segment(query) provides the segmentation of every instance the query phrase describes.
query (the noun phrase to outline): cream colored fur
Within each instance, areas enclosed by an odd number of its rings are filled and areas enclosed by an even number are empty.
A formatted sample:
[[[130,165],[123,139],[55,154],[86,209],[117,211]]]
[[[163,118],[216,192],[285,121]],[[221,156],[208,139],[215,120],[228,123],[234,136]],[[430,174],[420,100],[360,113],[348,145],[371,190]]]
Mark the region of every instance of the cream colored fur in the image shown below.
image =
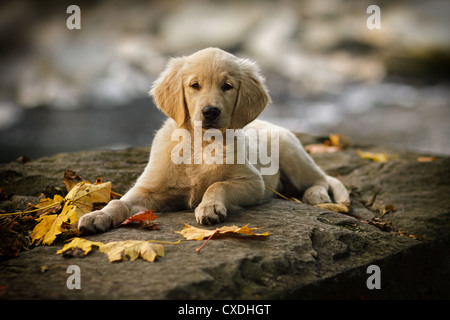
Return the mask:
[[[255,120],[270,100],[266,87],[257,67],[252,61],[238,58],[217,48],[207,48],[190,56],[172,59],[166,69],[154,83],[151,93],[158,108],[169,117],[155,136],[152,144],[149,162],[144,171],[135,184],[120,200],[113,200],[101,210],[84,215],[79,222],[78,228],[93,232],[101,232],[117,225],[140,210],[172,211],[194,209],[197,222],[201,224],[213,224],[224,220],[230,211],[241,208],[262,203],[273,197],[273,193],[264,187],[268,186],[289,195],[303,196],[303,201],[309,204],[332,202],[327,191],[331,191],[336,202],[349,202],[348,192],[338,179],[325,175],[305,151],[296,136],[288,130],[260,120]],[[179,141],[171,141],[174,130],[182,128],[193,134],[194,121],[203,121],[202,110],[205,106],[214,106],[220,109],[220,116],[214,121],[206,125],[203,129],[216,128],[224,133],[226,129],[276,130],[279,135],[279,170],[274,175],[260,175],[261,163],[252,164],[248,161],[242,164],[174,164],[170,154]]]

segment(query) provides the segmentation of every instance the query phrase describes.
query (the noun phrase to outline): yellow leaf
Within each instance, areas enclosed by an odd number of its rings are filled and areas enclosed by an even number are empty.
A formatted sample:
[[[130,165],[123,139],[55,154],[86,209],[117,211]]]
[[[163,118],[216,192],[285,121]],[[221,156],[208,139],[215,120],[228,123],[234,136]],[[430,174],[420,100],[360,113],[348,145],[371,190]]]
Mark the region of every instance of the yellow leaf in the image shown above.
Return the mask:
[[[49,215],[43,216],[35,220],[39,222],[35,227],[32,232],[32,242],[35,242],[35,240],[41,239],[49,232],[52,227],[57,216],[56,214],[54,215]]]
[[[371,160],[375,162],[386,162],[390,160],[389,156],[387,154],[383,153],[378,153],[366,152],[359,150],[357,150],[358,155],[362,158]]]
[[[202,240],[210,236],[216,232],[216,230],[207,230],[198,228],[185,224],[185,228],[183,230],[179,231],[175,231],[175,232],[180,234],[188,240]]]
[[[341,203],[322,203],[320,204],[313,205],[319,208],[329,210],[338,213],[348,213],[349,211],[349,206],[345,204]]]
[[[340,147],[340,135],[338,134],[330,134],[329,137],[330,144],[331,146],[335,146]]]
[[[63,230],[61,226],[62,225],[64,221],[64,217],[62,217],[60,213],[55,219],[50,227],[48,231],[44,236],[42,243],[47,245],[51,245],[54,241],[55,240],[57,235],[62,234]]]
[[[84,254],[85,255],[89,253],[92,249],[93,246],[102,247],[100,246],[105,245],[101,242],[95,242],[80,238],[76,237],[76,238],[72,239],[72,241],[64,246],[62,249],[57,251],[57,254],[61,254],[67,251],[72,249],[79,248],[83,250]]]
[[[40,209],[51,207],[54,204],[60,203],[65,200],[64,199],[63,197],[59,195],[55,195],[53,199],[49,198],[45,198],[39,200],[41,201],[33,207]]]
[[[110,199],[111,189],[111,182],[102,183],[96,185],[85,182],[81,182],[72,188],[70,192],[65,196],[66,204],[63,209],[63,213],[71,218],[70,223],[74,223],[85,214],[91,212],[93,208],[93,203],[108,203]]]
[[[270,234],[268,232],[262,233],[254,233],[253,230],[262,229],[260,228],[252,228],[248,227],[248,224],[242,227],[232,226],[229,227],[225,226],[217,229],[217,232],[221,234],[229,233],[244,234],[258,236],[266,236]]]
[[[156,260],[157,257],[164,257],[164,247],[160,244],[151,243],[148,241],[131,240],[110,242],[106,244],[99,242],[92,241],[80,238],[74,238],[71,242],[66,245],[55,253],[60,254],[69,250],[77,248],[82,249],[85,255],[91,251],[93,246],[97,246],[101,252],[105,253],[108,256],[109,262],[129,260],[133,261],[140,257],[145,260],[152,262]]]
[[[62,249],[57,251],[57,254],[61,254],[69,250],[77,248],[81,248],[86,256],[92,249],[95,246],[99,247],[99,250],[107,255],[110,262],[119,261],[130,260],[132,261],[140,257],[145,260],[152,262],[159,256],[164,256],[164,247],[160,244],[151,243],[148,241],[131,240],[112,242],[105,244],[101,242],[96,242],[80,238],[74,238],[71,242],[65,245]]]
[[[152,262],[159,256],[164,256],[164,247],[160,244],[149,243],[148,241],[129,240],[125,241],[111,242],[100,247],[100,251],[107,254],[110,262],[128,260],[132,261],[140,257],[148,261]]]
[[[214,234],[224,234],[228,233],[235,234],[245,234],[255,236],[268,236],[269,234],[268,232],[262,233],[255,233],[252,231],[261,228],[252,228],[248,227],[248,224],[242,227],[232,226],[226,226],[212,230],[208,230],[195,227],[185,224],[185,228],[180,231],[174,231],[180,234],[188,240],[202,240],[211,236]]]
[[[73,187],[70,192],[66,195],[64,206],[60,214],[51,219],[48,218],[44,219],[38,218],[39,224],[34,227],[32,238],[33,244],[36,240],[43,239],[42,244],[51,245],[59,234],[63,233],[63,228],[61,227],[63,223],[73,224],[77,222],[83,215],[92,211],[94,203],[106,203],[110,201],[111,186],[111,182],[95,185],[85,182],[81,182]]]

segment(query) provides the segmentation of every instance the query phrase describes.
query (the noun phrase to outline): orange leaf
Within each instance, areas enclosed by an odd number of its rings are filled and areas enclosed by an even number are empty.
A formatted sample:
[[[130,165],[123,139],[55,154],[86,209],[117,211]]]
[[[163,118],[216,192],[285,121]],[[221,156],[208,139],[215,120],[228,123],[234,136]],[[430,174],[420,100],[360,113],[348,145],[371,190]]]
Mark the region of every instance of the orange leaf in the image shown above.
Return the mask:
[[[418,157],[417,160],[419,162],[432,162],[436,160],[436,157],[432,156],[428,157],[422,156],[420,157]]]
[[[126,225],[130,223],[143,221],[148,220],[152,221],[156,219],[158,216],[154,214],[154,210],[150,210],[146,211],[145,210],[141,210],[141,211],[134,215],[124,221],[121,225]]]

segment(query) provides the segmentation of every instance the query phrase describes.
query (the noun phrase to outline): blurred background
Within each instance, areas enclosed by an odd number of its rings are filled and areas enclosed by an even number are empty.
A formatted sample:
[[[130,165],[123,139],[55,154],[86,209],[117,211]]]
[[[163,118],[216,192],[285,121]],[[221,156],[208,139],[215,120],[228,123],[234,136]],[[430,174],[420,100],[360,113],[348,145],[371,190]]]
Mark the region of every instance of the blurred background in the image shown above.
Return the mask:
[[[262,118],[284,126],[294,131],[320,135],[343,133],[355,143],[379,144],[441,154],[450,154],[450,89],[449,77],[450,55],[450,0],[415,1],[337,0],[275,1],[261,0],[193,1],[113,1],[109,0],[73,1],[16,1],[2,1],[0,11],[0,162],[12,161],[23,155],[36,158],[62,152],[107,148],[113,149],[150,145],[154,133],[165,118],[154,106],[147,93],[156,77],[163,69],[169,57],[188,55],[205,47],[216,46],[235,54],[258,62],[266,78],[273,102],[262,114]],[[69,30],[66,26],[67,6],[77,4],[81,10],[81,30]],[[365,10],[373,3],[381,8],[381,30],[371,30],[365,25],[369,15]]]

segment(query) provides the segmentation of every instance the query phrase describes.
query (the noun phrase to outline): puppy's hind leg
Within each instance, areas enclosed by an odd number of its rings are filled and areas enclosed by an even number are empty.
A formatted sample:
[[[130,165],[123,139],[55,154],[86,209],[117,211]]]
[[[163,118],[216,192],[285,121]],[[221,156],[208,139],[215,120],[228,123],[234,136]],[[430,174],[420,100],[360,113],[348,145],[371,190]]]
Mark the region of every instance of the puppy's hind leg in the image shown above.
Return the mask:
[[[328,191],[332,193],[335,202],[345,204],[350,204],[350,199],[349,194],[342,182],[335,178],[325,174],[304,149],[299,140],[290,132],[286,130],[280,136],[280,167],[285,178],[289,180],[289,184],[297,191],[305,190],[302,197],[303,202],[313,205],[321,203],[328,203],[332,202]]]
[[[283,178],[289,180],[289,186],[293,189],[294,193],[300,193],[304,190],[302,201],[308,204],[315,205],[313,204],[332,202],[328,193],[328,184],[327,177],[323,171],[318,167],[314,161],[304,149],[301,143],[293,133],[285,129],[280,129],[280,167]]]

